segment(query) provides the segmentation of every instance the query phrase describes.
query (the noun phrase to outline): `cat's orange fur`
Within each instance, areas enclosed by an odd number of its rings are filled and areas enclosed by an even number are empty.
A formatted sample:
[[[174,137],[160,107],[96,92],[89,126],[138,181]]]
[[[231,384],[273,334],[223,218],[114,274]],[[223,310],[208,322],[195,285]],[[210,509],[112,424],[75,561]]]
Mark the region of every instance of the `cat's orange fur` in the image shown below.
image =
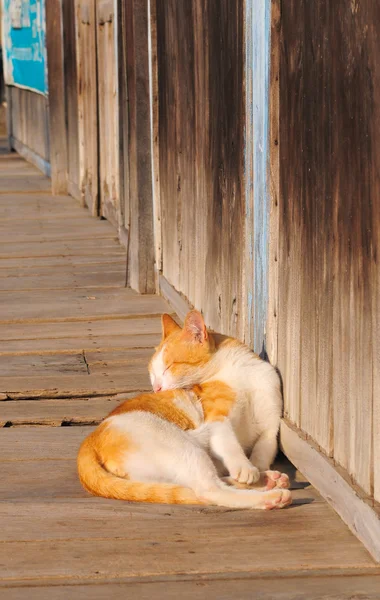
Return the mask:
[[[194,504],[201,503],[193,493],[184,493],[184,489],[174,486],[151,485],[111,480],[112,474],[119,478],[128,479],[128,474],[122,466],[126,455],[136,449],[136,443],[131,441],[127,436],[107,427],[107,423],[103,422],[83,443],[78,454],[78,469],[81,482],[87,491],[95,495],[112,498],[158,503],[169,503]],[[175,405],[174,400],[180,398],[189,401],[189,393],[184,390],[170,390],[163,392],[142,394],[121,404],[110,413],[107,417],[139,411],[151,413],[172,423],[184,431],[195,429],[197,425],[186,413]],[[233,391],[221,381],[213,384],[197,385],[193,388],[194,396],[190,396],[190,401],[200,401],[203,409],[205,422],[222,419],[227,416],[235,397]],[[93,472],[94,462],[98,465]]]
[[[277,484],[279,489],[287,485],[277,472],[266,472],[274,474],[269,487],[264,487],[264,493],[232,490],[221,481],[214,466],[206,452],[215,436],[214,427],[224,426],[237,399],[236,392],[223,381],[214,380],[194,385],[189,389],[169,389],[155,393],[142,394],[124,403],[112,411],[103,423],[82,443],[78,456],[78,473],[83,486],[94,495],[123,500],[162,503],[201,504],[210,502],[226,506],[239,506],[263,508],[282,507],[290,503],[290,492],[271,489]],[[176,373],[181,377],[207,364],[215,349],[214,340],[204,327],[200,337],[208,343],[195,343],[190,313],[190,326],[180,329],[168,315],[163,315],[163,339],[155,354],[160,353],[165,345],[165,361],[170,366],[171,374]],[[200,492],[196,492],[198,479],[194,473],[193,483],[187,481],[198,468],[200,480],[204,479]],[[251,465],[240,447],[241,460]],[[241,483],[251,474],[247,474],[237,480]],[[160,480],[156,483],[150,479],[156,476]],[[151,460],[153,472],[149,471]],[[196,340],[201,340],[197,331]]]

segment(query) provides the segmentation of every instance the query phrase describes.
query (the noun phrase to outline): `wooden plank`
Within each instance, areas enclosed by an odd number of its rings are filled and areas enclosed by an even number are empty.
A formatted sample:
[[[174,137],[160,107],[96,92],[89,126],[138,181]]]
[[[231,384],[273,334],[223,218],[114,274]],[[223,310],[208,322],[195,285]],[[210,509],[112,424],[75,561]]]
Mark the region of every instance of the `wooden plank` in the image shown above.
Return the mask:
[[[118,365],[140,364],[145,367],[153,352],[152,348],[127,348],[116,350],[100,350],[58,353],[50,352],[28,354],[24,352],[20,354],[9,354],[1,353],[0,358],[0,383],[3,377],[9,377],[22,376],[32,372],[33,376],[49,376],[66,375],[78,373],[84,374],[102,372],[108,368],[112,370]]]
[[[281,151],[284,167],[281,174],[281,189],[283,212],[281,216],[280,299],[281,313],[280,334],[282,350],[279,365],[283,376],[286,415],[296,423],[345,469],[368,495],[373,488],[373,379],[372,350],[373,321],[371,296],[375,239],[374,223],[378,223],[378,205],[374,200],[378,186],[379,154],[373,142],[379,123],[378,108],[372,102],[380,83],[380,71],[374,57],[379,53],[379,39],[371,25],[380,15],[378,6],[366,0],[359,6],[338,2],[334,10],[329,3],[289,2],[282,4],[281,31]],[[362,39],[364,29],[369,34]]]
[[[103,237],[110,238],[114,237],[115,233],[110,224],[105,221],[98,221],[92,222],[90,217],[86,215],[79,216],[75,219],[66,218],[38,221],[30,220],[24,221],[22,230],[10,231],[10,228],[4,227],[1,233],[1,244],[3,249],[5,244],[10,243],[26,243],[40,240],[40,242],[52,240],[52,241],[81,239],[85,236],[84,231],[90,230],[89,225],[91,222],[91,234],[98,239]]]
[[[151,578],[147,581],[120,583],[99,583],[67,585],[63,584],[47,587],[37,586],[25,588],[16,586],[2,589],[3,600],[65,600],[71,594],[75,595],[76,600],[87,600],[90,595],[93,600],[102,600],[109,595],[115,600],[122,600],[126,598],[139,598],[139,600],[175,600],[180,597],[184,600],[203,600],[206,595],[208,599],[237,598],[244,600],[251,600],[254,590],[260,590],[260,600],[272,600],[277,597],[283,600],[293,600],[299,597],[306,597],[310,600],[319,600],[323,597],[339,598],[339,600],[350,600],[354,597],[369,600],[377,600],[380,583],[380,576],[314,577],[310,575],[305,578],[299,577],[262,579],[250,573],[241,578],[214,580],[209,577],[201,577],[195,576],[190,580],[185,580],[180,576],[177,581],[170,580],[158,581]]]
[[[153,348],[130,348],[132,349],[108,350],[101,350],[86,351],[85,354],[86,361],[91,373],[95,371],[95,367],[105,366],[106,367],[114,367],[118,364],[129,364],[138,363],[143,365],[147,365],[153,353]]]
[[[0,377],[0,392],[5,394],[9,398],[23,399],[32,398],[51,398],[80,397],[106,395],[110,395],[118,393],[151,389],[151,386],[146,365],[130,364],[110,366],[105,370],[96,369],[94,374],[84,373],[35,376],[31,375]]]
[[[16,178],[11,176],[2,178],[0,194],[13,192],[18,194],[21,193],[47,192],[51,193],[51,187],[50,180],[44,177],[37,178],[33,175],[30,176],[26,175],[24,177],[20,177]]]
[[[63,25],[63,36],[65,63],[65,96],[67,120],[67,175],[68,193],[72,195],[79,200],[81,199],[79,188],[79,158],[78,95],[77,56],[76,31],[75,4],[75,0],[67,0],[62,3]]]
[[[31,426],[41,425],[53,427],[60,427],[63,425],[75,425],[79,424],[90,425],[99,423],[117,406],[124,401],[113,397],[102,397],[100,398],[90,398],[63,400],[21,400],[4,402],[1,404],[0,427]],[[23,439],[23,431],[19,436],[19,441]],[[131,397],[137,394],[131,393]]]
[[[25,426],[22,430],[22,436],[19,428],[3,428],[0,432],[0,453],[2,461],[20,461],[33,459],[34,460],[64,460],[68,459],[75,460],[79,446],[85,437],[93,431],[94,427],[86,426],[64,427],[53,428],[49,427],[45,428],[38,428]],[[76,400],[70,400],[70,402],[76,402]],[[92,401],[96,400],[92,397]]]
[[[119,175],[120,199],[121,225],[119,231],[120,242],[124,244],[123,237],[127,240],[126,248],[128,244],[130,221],[129,186],[129,114],[128,97],[127,74],[127,54],[126,31],[126,23],[125,14],[127,10],[126,2],[122,0],[117,0],[115,4],[117,33],[116,33],[118,64],[118,114],[119,120],[118,124],[119,136],[119,164],[118,169]]]
[[[8,88],[11,96],[12,126],[12,147],[16,147],[18,152],[30,151],[28,158],[32,160],[37,167],[45,169],[50,160],[48,114],[48,99],[46,96],[24,89],[12,86]]]
[[[4,376],[9,377],[24,376],[28,373],[32,373],[34,377],[47,375],[52,376],[63,374],[74,374],[76,373],[87,374],[88,370],[83,353],[64,354],[28,355],[4,355],[0,356],[0,382]]]
[[[279,0],[275,0],[271,4],[270,60],[269,87],[269,151],[268,182],[270,198],[270,203],[268,253],[268,313],[266,331],[266,351],[270,362],[274,365],[278,365],[278,317],[280,309],[279,298],[279,240],[280,232],[279,228],[280,220],[280,151],[280,121],[280,80],[281,4]]]
[[[67,177],[68,165],[65,90],[65,78],[63,36],[63,17],[61,0],[52,0],[46,4],[46,42],[49,97],[49,118],[50,142],[51,185],[53,194],[67,194]]]
[[[115,13],[113,0],[96,0],[96,33],[98,80],[98,101],[99,139],[103,141],[99,146],[99,178],[100,200],[100,214],[105,217],[117,227],[122,223],[121,219],[119,175],[119,131],[117,66],[116,45],[116,35],[117,21]]]
[[[40,179],[45,176],[41,174],[41,172],[35,166],[29,163],[19,161],[21,162],[17,166],[13,163],[17,161],[15,161],[7,164],[5,160],[0,163],[0,183],[3,178],[11,176],[20,176],[22,173],[22,176],[35,177],[38,179]]]
[[[158,316],[154,316],[146,318],[142,316],[138,318],[132,318],[108,320],[92,320],[40,323],[36,324],[32,323],[28,323],[12,324],[8,326],[3,326],[0,331],[0,339],[2,342],[2,350],[6,351],[7,346],[6,341],[19,341],[24,342],[28,340],[37,342],[45,340],[46,347],[50,347],[58,339],[67,340],[85,336],[105,339],[120,336],[124,337],[127,344],[129,343],[127,338],[148,335],[154,335],[158,337],[161,333],[161,321]]]
[[[109,264],[116,265],[125,265],[126,261],[125,256],[121,248],[115,247],[111,247],[106,254],[93,254],[90,256],[49,256],[14,258],[0,258],[0,277],[12,272],[30,272],[32,266],[36,272],[40,271],[41,273],[46,269],[52,267],[62,271],[66,268],[74,268],[86,266],[90,269]]]
[[[140,297],[131,290],[117,288],[105,290],[101,288],[83,288],[76,290],[72,290],[63,295],[60,290],[50,290],[49,294],[37,290],[22,294],[18,292],[4,292],[0,294],[0,306],[1,322],[21,320],[26,321],[70,320],[77,319],[89,321],[96,317],[130,317],[140,315],[155,315],[171,311],[165,301],[160,297],[147,295]]]
[[[67,268],[63,273],[55,268],[45,270],[37,274],[30,272],[27,277],[24,273],[11,276],[4,274],[4,270],[0,270],[0,292],[19,290],[17,291],[64,289],[70,290],[78,288],[106,288],[125,287],[126,274],[124,265],[113,265],[112,263],[103,267],[92,268],[87,266],[76,268]]]
[[[4,499],[0,504],[0,518],[4,525],[0,534],[1,543],[8,542],[43,540],[91,539],[102,538],[109,539],[128,536],[131,541],[142,537],[142,532],[150,525],[153,536],[173,538],[180,534],[187,539],[195,531],[197,536],[204,539],[209,535],[214,539],[218,534],[221,540],[231,537],[231,529],[235,530],[237,536],[245,538],[249,537],[249,529],[257,536],[263,535],[260,529],[265,526],[269,532],[269,537],[273,536],[274,519],[261,518],[260,513],[252,511],[226,511],[222,508],[212,507],[194,507],[170,505],[163,506],[138,503],[128,503],[128,526],[121,537],[120,533],[125,526],[125,503],[98,498],[90,498],[87,494],[87,498],[46,498],[46,500],[34,498],[32,502],[23,503],[23,511],[20,515],[20,501],[11,502]],[[297,517],[309,513],[309,523],[322,514],[327,514],[329,522],[333,524],[333,531],[340,533],[342,527],[338,519],[331,518],[332,512],[327,506],[315,503],[313,506],[304,504],[292,510],[291,521],[295,524]],[[35,461],[35,467],[43,470],[48,469],[51,462],[67,475],[71,471],[74,461],[61,460],[61,461]],[[23,464],[12,464],[16,468]],[[369,565],[373,561],[367,556]],[[356,546],[360,549],[360,543],[356,542]],[[367,554],[363,549],[362,555]],[[45,525],[41,526],[45,518]]]
[[[205,3],[199,0],[181,3],[174,0],[157,0],[158,111],[159,171],[161,210],[163,276],[197,308],[203,310],[207,323],[214,329],[230,335],[243,336],[243,306],[246,302],[242,288],[244,244],[235,242],[244,238],[245,203],[244,196],[244,148],[245,106],[243,85],[245,54],[244,31],[244,4],[228,0],[222,3]],[[207,276],[206,281],[198,275],[205,272]]]
[[[380,271],[379,267],[380,247],[380,228],[378,219],[373,221],[376,231],[374,241],[374,257],[376,257],[372,264],[373,272],[372,278],[373,283],[372,296],[373,332],[372,331],[373,375],[373,454],[374,476],[374,497],[377,502],[380,502],[380,399],[379,395],[380,385]],[[375,202],[373,209],[377,208]]]
[[[98,121],[97,77],[96,32],[96,5],[95,0],[75,0],[77,73],[78,77],[79,149],[79,186],[82,196],[92,215],[99,215],[99,193],[98,184],[99,170]]]
[[[125,21],[125,37],[124,42],[126,46],[124,55],[126,59],[129,119],[123,127],[128,127],[129,185],[129,219],[129,282],[131,287],[142,293],[152,293],[156,292],[154,260],[152,161],[152,152],[149,73],[150,67],[149,59],[148,16],[148,3],[138,0],[128,0],[122,15]]]
[[[380,518],[370,506],[360,499],[353,489],[340,475],[329,460],[321,454],[307,442],[299,437],[296,431],[289,426],[286,422],[282,420],[281,427],[281,446],[288,459],[295,465],[330,504],[348,526],[364,545],[375,559],[380,563]]]
[[[271,4],[270,0],[264,0],[257,5],[251,1],[246,2],[245,28],[246,42],[246,81],[245,108],[247,128],[245,140],[245,184],[246,220],[245,224],[246,246],[245,266],[246,296],[248,303],[248,313],[245,326],[247,341],[258,354],[265,353],[265,331],[267,316],[268,294],[268,249],[269,215],[268,165],[269,113],[269,60],[270,48]]]
[[[12,354],[48,354],[54,352],[68,353],[98,350],[107,351],[113,351],[117,349],[140,348],[149,348],[153,354],[153,348],[159,344],[161,339],[161,333],[115,334],[108,333],[99,336],[95,333],[91,333],[91,326],[89,332],[82,326],[82,322],[77,322],[73,324],[78,325],[78,335],[70,337],[47,338],[35,339],[24,339],[8,340],[2,341],[0,352],[0,356]],[[95,321],[93,325],[100,324],[107,325],[111,328],[117,330],[117,325],[124,322],[111,320],[113,321]],[[39,323],[38,327],[48,326],[52,325],[51,331],[55,330],[55,326],[61,325],[70,327],[71,323],[66,321],[62,323]],[[17,325],[11,325],[12,328]],[[159,329],[158,323],[156,328]]]
[[[91,256],[101,250],[106,254],[110,252],[122,254],[125,251],[118,245],[116,237],[96,238],[84,238],[80,239],[55,241],[51,240],[46,242],[40,241],[17,243],[10,242],[2,245],[0,241],[0,259],[18,257],[23,258],[67,256]]]
[[[279,570],[291,572],[299,568],[300,560],[304,569],[318,569],[326,574],[338,568],[352,571],[362,569],[369,573],[377,571],[376,565],[370,560],[367,553],[325,504],[317,504],[311,516],[298,521],[297,534],[287,519],[289,511],[273,511],[268,522],[268,514],[249,512],[249,526],[239,532],[239,545],[231,544],[231,534],[221,537],[220,532],[203,534],[201,529],[197,531],[192,528],[189,535],[183,534],[180,520],[177,527],[168,521],[166,531],[155,530],[154,522],[150,521],[144,531],[142,525],[136,536],[129,538],[128,531],[131,522],[125,518],[117,539],[101,539],[62,540],[48,540],[5,543],[1,545],[2,578],[5,583],[21,579],[24,583],[39,578],[60,580],[64,577],[68,579],[132,577],[175,575],[186,573],[199,576],[223,571],[231,574],[249,572],[270,572],[275,573]],[[252,534],[255,530],[255,540],[260,540],[260,552],[252,555]],[[320,524],[324,522],[332,529],[320,529],[310,526],[317,518]],[[40,471],[39,481],[46,488],[46,474]],[[326,545],[326,531],[331,531],[328,545]],[[16,473],[20,476],[15,483],[19,487],[21,473]],[[272,552],[274,543],[279,552]],[[280,527],[284,535],[277,535]],[[271,526],[262,527],[263,522]]]
[[[184,321],[186,314],[193,308],[194,308],[182,294],[173,288],[173,287],[166,279],[163,275],[159,275],[159,283],[161,295],[162,295],[182,321]]]
[[[2,463],[4,477],[0,483],[0,507],[3,500],[21,500],[27,498],[29,502],[39,498],[84,498],[88,497],[81,485],[78,478],[75,461],[57,460],[41,461],[26,460],[15,462],[6,462]]]
[[[152,173],[153,177],[153,219],[155,252],[156,280],[156,289],[159,290],[159,282],[157,280],[162,269],[162,239],[161,218],[162,212],[160,194],[159,169],[159,101],[158,74],[157,37],[157,9],[156,0],[151,0],[148,4],[149,31],[150,45],[150,67],[151,71],[150,92],[151,113],[152,125],[152,159],[153,169]]]
[[[63,217],[71,217],[78,216],[79,213],[77,204],[69,197],[65,197],[62,202],[57,202],[47,195],[43,196],[24,194],[0,194],[0,212],[2,219],[2,223],[6,219],[17,219],[22,209],[23,219],[37,219],[42,220]]]

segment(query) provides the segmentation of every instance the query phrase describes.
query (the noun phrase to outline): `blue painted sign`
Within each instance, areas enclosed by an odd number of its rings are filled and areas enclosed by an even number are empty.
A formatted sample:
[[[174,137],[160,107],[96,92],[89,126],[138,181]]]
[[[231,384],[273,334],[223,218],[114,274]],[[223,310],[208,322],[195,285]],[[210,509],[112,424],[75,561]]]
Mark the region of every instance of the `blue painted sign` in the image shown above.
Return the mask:
[[[4,76],[6,84],[29,89],[47,95],[47,68],[45,34],[46,27],[45,22],[45,0],[3,0],[3,46]]]

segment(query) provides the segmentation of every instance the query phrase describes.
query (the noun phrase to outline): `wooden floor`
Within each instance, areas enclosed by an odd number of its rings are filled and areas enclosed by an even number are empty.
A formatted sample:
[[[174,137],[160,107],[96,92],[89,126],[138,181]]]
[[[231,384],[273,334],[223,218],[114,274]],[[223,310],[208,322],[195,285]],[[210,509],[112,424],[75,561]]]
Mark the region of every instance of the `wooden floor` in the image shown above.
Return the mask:
[[[125,287],[125,254],[108,222],[95,220],[71,198],[50,196],[48,180],[15,155],[0,155],[0,397],[0,597],[4,600],[109,599],[204,599],[259,599],[380,598],[380,571],[366,551],[334,512],[289,464],[284,466],[292,476],[295,502],[288,510],[267,512],[210,508],[135,505],[90,497],[80,488],[75,469],[77,446],[97,422],[129,394],[149,388],[147,361],[160,336],[160,313],[171,309],[157,296],[140,296]]]

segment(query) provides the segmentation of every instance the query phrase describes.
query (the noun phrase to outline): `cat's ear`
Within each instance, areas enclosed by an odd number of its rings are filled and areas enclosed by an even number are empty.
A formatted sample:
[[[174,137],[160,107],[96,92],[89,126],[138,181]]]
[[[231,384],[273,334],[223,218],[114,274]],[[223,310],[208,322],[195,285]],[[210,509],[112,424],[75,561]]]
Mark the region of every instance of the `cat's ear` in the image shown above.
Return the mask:
[[[196,310],[192,310],[186,316],[183,330],[186,337],[190,338],[194,341],[198,342],[203,343],[208,339],[208,334],[207,330],[202,314]]]
[[[161,318],[162,328],[162,335],[163,339],[165,339],[173,332],[181,329],[180,327],[174,320],[171,316],[167,314],[163,314]]]

